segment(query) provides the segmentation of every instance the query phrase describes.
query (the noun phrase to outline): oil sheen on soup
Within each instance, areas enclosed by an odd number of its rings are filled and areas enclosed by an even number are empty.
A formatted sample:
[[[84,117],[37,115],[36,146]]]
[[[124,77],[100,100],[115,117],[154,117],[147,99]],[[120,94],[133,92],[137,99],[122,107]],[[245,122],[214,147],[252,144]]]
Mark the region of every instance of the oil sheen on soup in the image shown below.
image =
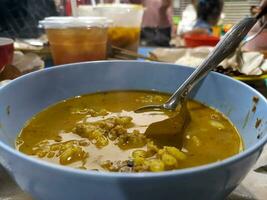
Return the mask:
[[[187,105],[191,119],[184,131],[184,140],[182,148],[178,148],[173,140],[170,144],[162,143],[147,137],[144,133],[149,124],[155,121],[165,119],[171,116],[170,112],[153,112],[135,113],[134,111],[139,107],[150,104],[161,104],[169,98],[169,94],[147,91],[113,91],[111,92],[103,92],[79,96],[55,104],[42,111],[28,121],[16,140],[16,148],[20,151],[31,156],[50,162],[81,169],[90,170],[120,172],[157,172],[192,167],[220,161],[236,154],[243,150],[243,145],[242,140],[235,126],[222,114],[216,110],[193,100],[188,100]]]

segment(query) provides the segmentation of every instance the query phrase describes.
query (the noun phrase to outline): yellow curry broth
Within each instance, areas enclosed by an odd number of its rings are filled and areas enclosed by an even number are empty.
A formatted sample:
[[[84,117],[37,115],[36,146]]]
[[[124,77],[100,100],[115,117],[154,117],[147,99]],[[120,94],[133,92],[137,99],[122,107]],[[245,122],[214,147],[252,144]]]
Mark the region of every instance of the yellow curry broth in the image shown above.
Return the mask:
[[[167,94],[144,91],[120,91],[116,92],[107,92],[91,94],[77,97],[60,102],[39,113],[26,124],[19,135],[16,142],[16,146],[18,150],[32,156],[52,162],[77,168],[93,170],[102,170],[124,172],[135,172],[150,171],[154,172],[184,168],[201,165],[222,160],[242,151],[242,141],[236,129],[227,118],[217,111],[195,101],[189,101],[187,105],[191,116],[191,121],[185,131],[185,140],[183,148],[180,150],[172,146],[157,146],[156,143],[149,139],[143,134],[147,127],[152,122],[168,118],[171,113],[145,113],[137,114],[133,112],[138,107],[150,104],[158,104],[162,103],[169,97]]]

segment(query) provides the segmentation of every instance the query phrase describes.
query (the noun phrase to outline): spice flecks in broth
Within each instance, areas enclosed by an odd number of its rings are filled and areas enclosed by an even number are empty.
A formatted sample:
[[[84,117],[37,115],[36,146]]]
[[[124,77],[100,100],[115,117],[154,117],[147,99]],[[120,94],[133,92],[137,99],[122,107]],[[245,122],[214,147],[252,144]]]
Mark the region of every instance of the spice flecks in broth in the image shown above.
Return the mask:
[[[173,146],[157,146],[155,142],[143,134],[148,125],[156,121],[165,119],[169,117],[170,113],[157,112],[153,113],[135,113],[134,110],[142,106],[150,104],[159,104],[167,100],[169,95],[162,93],[146,91],[118,91],[114,92],[97,93],[81,96],[63,101],[51,106],[38,114],[27,123],[19,135],[16,144],[17,149],[31,156],[51,162],[82,169],[121,172],[136,172],[151,171],[153,172],[178,169],[196,166],[219,161],[236,154],[243,150],[242,141],[236,129],[230,121],[223,115],[215,110],[195,101],[188,101],[187,105],[191,117],[191,121],[186,128],[183,148],[180,150]]]

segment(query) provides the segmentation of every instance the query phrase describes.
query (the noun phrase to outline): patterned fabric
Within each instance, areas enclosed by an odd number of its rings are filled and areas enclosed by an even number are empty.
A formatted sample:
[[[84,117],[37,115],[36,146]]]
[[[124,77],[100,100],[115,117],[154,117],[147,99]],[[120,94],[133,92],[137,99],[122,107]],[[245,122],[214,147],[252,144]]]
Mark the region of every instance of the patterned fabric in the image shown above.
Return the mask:
[[[0,36],[10,37],[15,38],[35,38],[39,36],[41,31],[38,27],[38,21],[48,16],[54,16],[58,15],[56,9],[55,4],[53,0],[0,0]]]

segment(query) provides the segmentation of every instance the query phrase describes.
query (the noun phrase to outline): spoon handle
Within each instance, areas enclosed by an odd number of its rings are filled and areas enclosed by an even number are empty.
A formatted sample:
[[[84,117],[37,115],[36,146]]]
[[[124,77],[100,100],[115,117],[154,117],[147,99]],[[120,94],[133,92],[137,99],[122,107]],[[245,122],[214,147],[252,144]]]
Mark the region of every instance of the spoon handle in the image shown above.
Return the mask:
[[[230,30],[216,46],[212,52],[208,56],[196,69],[189,77],[176,91],[170,98],[163,106],[167,109],[175,109],[180,101],[186,98],[188,94],[195,85],[201,80],[213,69],[227,57],[232,53],[233,53],[240,43],[244,38],[252,27],[254,26],[258,19],[252,17],[248,17],[243,19]]]

